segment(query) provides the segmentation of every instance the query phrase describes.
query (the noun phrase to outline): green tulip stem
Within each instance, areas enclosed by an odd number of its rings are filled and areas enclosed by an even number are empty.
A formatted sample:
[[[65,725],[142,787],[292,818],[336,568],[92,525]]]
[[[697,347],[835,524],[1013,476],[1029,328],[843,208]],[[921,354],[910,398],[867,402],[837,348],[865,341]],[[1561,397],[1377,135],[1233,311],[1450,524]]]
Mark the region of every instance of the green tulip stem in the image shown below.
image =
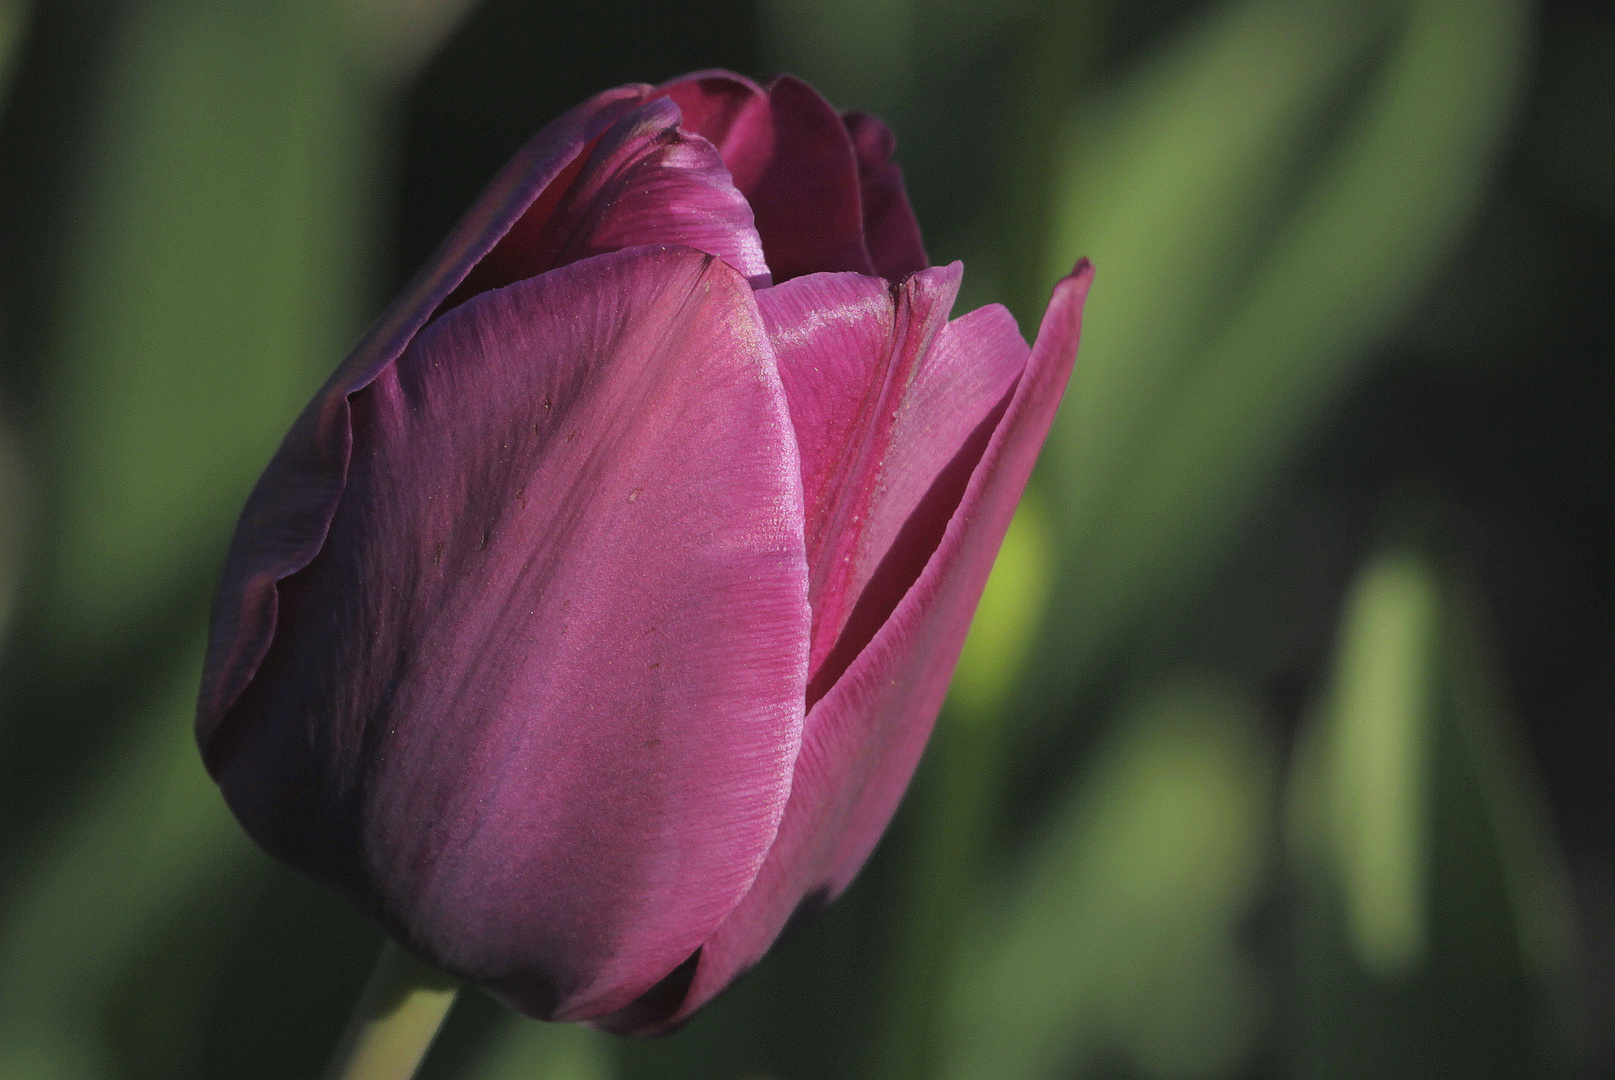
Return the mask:
[[[325,1080],[408,1080],[413,1077],[457,995],[459,983],[388,939],[325,1074]]]

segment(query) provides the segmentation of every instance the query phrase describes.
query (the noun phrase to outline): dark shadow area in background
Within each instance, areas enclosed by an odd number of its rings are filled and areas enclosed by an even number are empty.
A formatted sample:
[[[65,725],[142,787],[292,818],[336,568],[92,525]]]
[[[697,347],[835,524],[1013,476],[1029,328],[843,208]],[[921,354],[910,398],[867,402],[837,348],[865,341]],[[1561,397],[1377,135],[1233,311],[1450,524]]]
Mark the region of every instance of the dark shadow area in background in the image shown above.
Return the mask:
[[[27,439],[40,391],[42,344],[53,306],[52,286],[60,279],[65,209],[71,199],[85,127],[114,35],[129,0],[53,0],[33,5],[0,117],[0,206],[9,210],[0,215],[0,396]],[[25,214],[8,209],[27,207]]]

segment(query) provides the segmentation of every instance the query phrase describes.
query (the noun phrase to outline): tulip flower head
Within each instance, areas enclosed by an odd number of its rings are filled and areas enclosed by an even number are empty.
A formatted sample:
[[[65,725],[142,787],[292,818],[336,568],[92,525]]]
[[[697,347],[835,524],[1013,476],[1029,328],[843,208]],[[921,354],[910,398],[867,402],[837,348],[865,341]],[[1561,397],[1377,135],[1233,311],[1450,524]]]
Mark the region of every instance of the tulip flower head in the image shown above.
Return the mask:
[[[714,72],[607,91],[548,125],[514,159],[302,414],[249,497],[217,593],[197,721],[202,756],[242,825],[269,853],[344,893],[409,948],[532,1016],[651,1034],[679,1024],[757,961],[797,910],[824,903],[847,887],[891,817],[929,734],[986,577],[1072,369],[1087,265],[1057,285],[1034,348],[998,305],[950,319],[962,269],[929,266],[883,124],[858,112],[839,115],[808,85],[783,77],[764,89],[734,74]]]

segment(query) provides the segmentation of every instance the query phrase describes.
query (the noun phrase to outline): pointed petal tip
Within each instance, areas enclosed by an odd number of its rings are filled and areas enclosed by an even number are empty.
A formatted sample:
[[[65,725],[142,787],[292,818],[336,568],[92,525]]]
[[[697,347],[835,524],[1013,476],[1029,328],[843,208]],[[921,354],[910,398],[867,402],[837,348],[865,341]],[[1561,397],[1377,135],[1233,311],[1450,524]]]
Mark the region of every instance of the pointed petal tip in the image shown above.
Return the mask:
[[[1067,368],[1074,362],[1084,309],[1094,272],[1093,264],[1084,256],[1078,260],[1070,273],[1056,283],[1040,323],[1036,340],[1033,345],[1033,364],[1040,364],[1049,359],[1063,358]]]
[[[1082,290],[1084,294],[1091,284],[1095,270],[1094,265],[1088,257],[1084,256],[1078,259],[1069,273],[1057,283],[1056,288],[1069,284]]]

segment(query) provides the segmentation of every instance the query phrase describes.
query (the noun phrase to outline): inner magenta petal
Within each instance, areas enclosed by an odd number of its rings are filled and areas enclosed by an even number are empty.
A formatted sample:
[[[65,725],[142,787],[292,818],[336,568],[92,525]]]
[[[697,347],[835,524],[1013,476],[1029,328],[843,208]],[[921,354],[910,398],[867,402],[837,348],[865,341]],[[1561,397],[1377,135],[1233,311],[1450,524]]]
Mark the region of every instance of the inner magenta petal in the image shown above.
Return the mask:
[[[919,228],[906,194],[901,171],[892,158],[896,140],[887,125],[867,113],[851,111],[843,114],[843,120],[852,139],[858,159],[865,240],[873,265],[878,273],[889,280],[899,281],[929,266]]]
[[[1024,363],[1028,349],[1005,310],[989,307],[949,324],[946,318],[957,292],[960,270],[956,264],[920,272],[900,286],[856,274],[816,274],[759,292],[758,302],[777,356],[802,459],[809,574],[809,599],[814,619],[809,671],[817,673],[833,652],[864,592],[934,482],[1012,385]]]
[[[638,106],[607,129],[535,202],[444,304],[445,310],[478,293],[504,286],[597,254],[641,245],[678,244],[716,255],[758,287],[768,285],[770,277],[750,205],[735,186],[717,148],[700,135],[681,129],[679,107],[669,99],[654,99]]]
[[[677,79],[656,91],[674,100],[683,112],[685,128],[710,140],[758,215],[758,228],[776,282],[809,273],[848,270],[899,281],[930,265],[904,188],[901,171],[891,159],[896,143],[889,128],[875,117],[855,111],[838,116],[824,99],[800,80],[780,78],[765,92],[749,80],[724,71],[706,71]]]
[[[680,79],[660,89],[684,109],[686,128],[700,133],[716,145],[737,186],[751,204],[770,271],[776,282],[812,273],[838,271],[875,273],[866,244],[860,159],[848,129],[831,105],[809,85],[786,75],[777,79],[765,93],[747,80],[725,72],[706,72]]]
[[[769,87],[773,142],[771,151],[754,179],[749,173],[751,161],[736,160],[735,180],[756,211],[758,229],[774,280],[782,281],[805,274],[830,271],[874,272],[864,240],[862,202],[857,159],[848,131],[830,104],[808,84],[783,75]]]
[[[705,138],[716,146],[732,174],[745,177],[748,185],[754,181],[768,155],[757,151],[771,151],[773,143],[771,110],[767,93],[750,80],[727,71],[706,71],[684,76],[660,87],[658,93],[674,101],[681,110],[684,128]]]

